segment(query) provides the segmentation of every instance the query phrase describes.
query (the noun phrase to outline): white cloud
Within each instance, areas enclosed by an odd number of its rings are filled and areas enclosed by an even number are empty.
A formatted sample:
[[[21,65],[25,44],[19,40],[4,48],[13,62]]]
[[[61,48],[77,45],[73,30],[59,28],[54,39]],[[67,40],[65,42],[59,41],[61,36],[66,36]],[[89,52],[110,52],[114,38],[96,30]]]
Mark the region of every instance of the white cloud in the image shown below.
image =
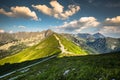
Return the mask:
[[[14,32],[12,30],[8,32],[12,34]]]
[[[0,10],[0,14],[2,14],[10,17],[14,17],[25,18],[29,18],[33,20],[38,20],[38,18],[35,12],[30,10],[28,7],[22,6],[15,6],[17,7],[12,7],[10,8],[11,12],[9,12],[5,11],[2,7]]]
[[[103,24],[103,29],[101,30],[103,33],[106,33],[107,32],[107,33],[120,33],[120,16],[117,16],[112,18],[106,18]],[[103,30],[103,31],[102,30]]]
[[[106,18],[106,19],[104,23],[105,27],[107,24],[107,26],[111,25],[109,26],[120,26],[120,16],[115,16],[117,17],[110,18]]]
[[[23,26],[18,26],[18,28],[25,29],[27,27]]]
[[[59,26],[56,27],[56,30],[61,31],[67,32],[65,31],[70,32],[79,32],[88,28],[94,28],[98,26],[99,26],[100,23],[98,22],[96,18],[92,17],[83,17],[78,20],[74,20],[70,22],[65,22],[63,25]]]
[[[80,6],[73,5],[69,5],[68,8],[68,10],[64,10],[64,6],[63,6],[55,0],[54,1],[52,0],[50,3],[50,4],[52,8],[47,7],[49,6],[43,5],[32,5],[32,7],[43,13],[47,15],[52,16],[58,19],[62,19],[63,20],[68,18],[73,15],[80,10]]]
[[[4,33],[5,31],[1,29],[0,28],[0,33]]]
[[[120,36],[120,16],[115,16],[117,17],[110,18],[106,18],[104,22],[103,23],[103,27],[101,27],[99,32],[109,36],[110,35],[114,35],[115,36],[119,34]]]

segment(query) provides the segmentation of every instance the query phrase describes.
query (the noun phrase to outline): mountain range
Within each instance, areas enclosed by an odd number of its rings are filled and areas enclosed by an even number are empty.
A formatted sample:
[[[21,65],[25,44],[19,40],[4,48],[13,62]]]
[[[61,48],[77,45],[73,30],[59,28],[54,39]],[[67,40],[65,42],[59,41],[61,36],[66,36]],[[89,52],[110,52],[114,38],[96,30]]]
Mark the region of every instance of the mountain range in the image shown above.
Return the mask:
[[[0,61],[0,65],[2,65],[6,63],[18,63],[26,61],[33,60],[37,59],[42,58],[56,54],[60,57],[65,56],[77,56],[84,55],[99,54],[108,53],[118,51],[120,51],[120,39],[114,38],[106,37],[103,35],[99,33],[94,34],[92,35],[87,33],[81,34],[82,33],[74,34],[56,33],[51,30],[45,30],[47,31],[37,32],[25,32],[11,33],[13,34],[7,33],[0,33],[0,56],[1,60]]]
[[[88,51],[84,49],[79,46],[78,46],[70,40],[68,39],[67,39],[60,34],[58,34],[50,30],[48,30],[46,31],[41,33],[40,35],[42,35],[42,40],[40,37],[41,41],[39,41],[39,43],[32,46],[27,47],[24,49],[23,49],[15,54],[10,54],[12,55],[7,56],[0,60],[0,64],[2,65],[6,63],[18,63],[30,60],[33,60],[49,56],[55,54],[59,54],[59,56],[67,56],[65,55],[69,56],[67,55],[71,56],[80,55],[86,55],[90,53]],[[24,43],[23,43],[24,45],[26,44]]]
[[[100,33],[92,34],[94,35],[89,34],[85,33],[87,34],[83,33],[85,34],[76,34],[73,36],[84,39],[86,44],[90,47],[97,51],[98,52],[102,54],[103,53],[108,53],[113,52],[120,51],[120,38],[116,38],[108,37],[105,36]]]

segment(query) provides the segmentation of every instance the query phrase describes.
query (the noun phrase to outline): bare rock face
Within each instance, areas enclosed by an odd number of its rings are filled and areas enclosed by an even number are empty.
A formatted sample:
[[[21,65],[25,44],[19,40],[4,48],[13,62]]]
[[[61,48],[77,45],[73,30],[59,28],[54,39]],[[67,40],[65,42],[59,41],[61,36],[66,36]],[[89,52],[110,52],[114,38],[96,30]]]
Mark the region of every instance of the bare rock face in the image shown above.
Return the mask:
[[[54,32],[51,30],[49,29],[45,31],[45,37],[46,37],[53,34]]]
[[[108,53],[116,51],[120,51],[120,39],[118,38],[107,37],[100,33],[93,34],[93,35],[85,33],[84,34],[80,33],[82,34],[77,34],[73,35],[73,36],[84,39],[85,40],[85,44],[89,46],[91,48],[100,53]],[[74,41],[77,42],[80,46],[80,42],[82,41],[77,41],[78,40]]]
[[[54,33],[52,30],[49,29],[41,32],[20,32],[9,34],[11,33],[0,33],[0,43],[1,47],[2,45],[14,42],[19,43],[23,43],[28,46],[33,46],[35,44],[39,43],[41,40]]]

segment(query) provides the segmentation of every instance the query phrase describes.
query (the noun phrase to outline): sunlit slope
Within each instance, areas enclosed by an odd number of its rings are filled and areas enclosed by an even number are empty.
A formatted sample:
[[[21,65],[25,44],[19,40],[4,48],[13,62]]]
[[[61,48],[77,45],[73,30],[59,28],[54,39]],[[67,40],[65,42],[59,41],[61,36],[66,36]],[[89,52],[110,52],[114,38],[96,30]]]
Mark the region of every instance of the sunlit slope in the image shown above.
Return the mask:
[[[29,60],[32,60],[44,57],[49,56],[53,54],[60,53],[61,52],[59,48],[60,47],[58,42],[54,36],[52,35],[50,35],[50,36],[43,40],[43,41],[36,45],[31,47],[24,50],[19,53],[16,54],[12,56],[7,57],[1,60],[0,61],[0,65],[3,65],[5,63],[17,63]]]
[[[81,48],[72,42],[73,41],[68,40],[61,35],[59,34],[53,33],[55,34],[52,34],[45,39],[43,41],[36,45],[26,49],[14,55],[4,58],[1,60],[0,61],[0,65],[2,65],[6,63],[18,63],[26,61],[31,60],[37,59],[49,56],[54,54],[58,54],[61,53],[60,56],[62,53],[62,56],[70,56],[83,55],[87,55],[88,53],[87,51]],[[65,50],[63,54],[62,51],[62,50]],[[61,49],[61,47],[64,47],[64,49]]]
[[[90,54],[88,52],[90,51],[87,51],[78,46],[71,41],[72,40],[67,39],[61,35],[56,34],[60,40],[61,42],[64,46],[67,51],[75,54],[81,55],[85,55]]]

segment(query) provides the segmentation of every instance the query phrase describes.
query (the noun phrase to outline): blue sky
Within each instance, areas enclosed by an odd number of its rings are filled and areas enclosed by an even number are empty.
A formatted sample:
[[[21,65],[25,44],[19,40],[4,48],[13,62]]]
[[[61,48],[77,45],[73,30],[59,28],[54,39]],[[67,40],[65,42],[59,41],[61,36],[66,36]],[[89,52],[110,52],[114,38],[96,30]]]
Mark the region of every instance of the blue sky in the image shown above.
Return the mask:
[[[8,0],[0,0],[0,32],[10,32],[29,31],[40,31],[48,29],[51,29],[57,32],[79,33],[89,33],[93,34],[94,33],[99,32],[107,36],[118,37],[120,37],[120,0],[16,0],[12,1]]]

